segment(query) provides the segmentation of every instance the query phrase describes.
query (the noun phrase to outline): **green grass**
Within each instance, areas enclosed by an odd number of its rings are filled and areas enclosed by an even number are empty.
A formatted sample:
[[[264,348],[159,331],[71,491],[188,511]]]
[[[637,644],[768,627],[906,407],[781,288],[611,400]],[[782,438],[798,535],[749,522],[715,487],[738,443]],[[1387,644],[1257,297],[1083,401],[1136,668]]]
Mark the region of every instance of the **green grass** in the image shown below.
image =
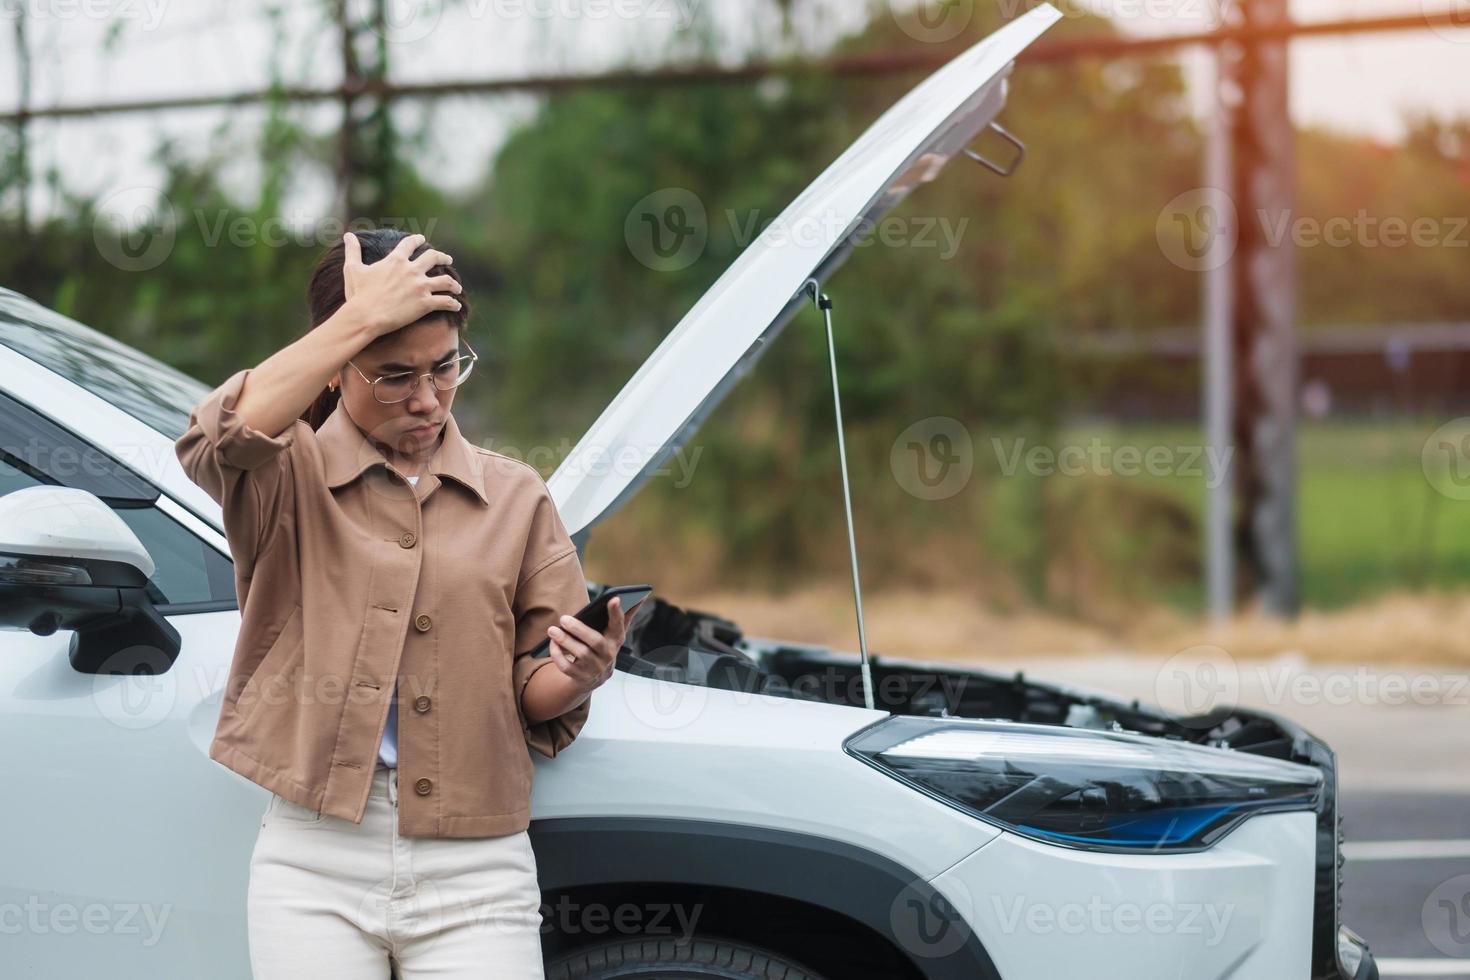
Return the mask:
[[[1158,605],[1195,613],[1203,608],[1203,512],[1206,476],[1198,428],[1186,425],[1078,424],[1065,427],[1051,451],[1097,443],[1111,455],[1113,475],[1086,465],[1081,475],[1043,474],[1025,465],[1007,474],[1020,432],[971,428],[974,468],[970,484],[952,498],[931,502],[913,497],[889,472],[890,431],[849,432],[849,455],[862,463],[854,493],[866,587],[905,582],[961,583],[1002,612],[1035,604],[1057,614],[1101,621]],[[1470,587],[1470,503],[1438,494],[1422,471],[1421,450],[1440,419],[1382,421],[1303,423],[1297,435],[1297,514],[1301,594],[1305,607],[1332,610],[1397,591],[1452,590]],[[758,451],[763,438],[755,435],[744,453],[719,446],[710,457],[739,464],[675,490],[665,482],[644,492],[631,517],[602,529],[592,538],[625,566],[629,553],[642,556],[635,580],[679,574],[685,583],[768,584],[783,574],[802,581],[826,575],[846,583],[848,571],[835,452],[794,473],[790,463]],[[1150,448],[1169,454],[1161,473],[1116,474],[1116,453],[1132,446],[1144,461]],[[1026,434],[1025,448],[1037,447],[1035,431]]]
[[[1338,607],[1398,589],[1451,588],[1470,584],[1470,501],[1453,499],[1436,492],[1423,473],[1420,451],[1441,420],[1397,420],[1381,422],[1314,422],[1302,424],[1297,435],[1299,561],[1304,604],[1320,608]],[[1110,490],[1158,495],[1178,503],[1198,525],[1203,509],[1205,474],[1189,473],[1120,475],[1090,472],[1084,477],[1053,476],[1046,479],[1075,485],[1065,490],[1065,501]],[[1115,453],[1119,447],[1186,447],[1200,444],[1199,429],[1188,426],[1135,425],[1076,425],[1065,428],[1060,444],[1087,448],[1095,438]],[[1191,580],[1176,576],[1150,582],[1152,592],[1180,605],[1197,608],[1202,598],[1198,575]],[[1015,484],[997,496],[997,506],[1020,521],[1029,508],[1034,515],[1034,479],[1000,481]],[[1126,521],[1111,529],[1105,520],[1092,522],[1090,532],[1101,539],[1109,532],[1126,538],[1131,531]],[[1120,559],[1119,575],[1148,575],[1147,571],[1129,567],[1129,554],[1114,547],[1110,557]],[[1197,556],[1199,535],[1191,535]]]

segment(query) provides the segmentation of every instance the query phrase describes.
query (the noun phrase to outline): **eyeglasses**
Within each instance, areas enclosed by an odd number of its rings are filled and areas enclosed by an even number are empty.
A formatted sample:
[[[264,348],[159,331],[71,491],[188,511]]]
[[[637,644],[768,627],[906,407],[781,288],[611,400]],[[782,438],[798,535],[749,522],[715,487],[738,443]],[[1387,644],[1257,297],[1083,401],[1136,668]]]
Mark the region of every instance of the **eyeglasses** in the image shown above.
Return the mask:
[[[437,390],[450,390],[462,384],[471,374],[477,355],[470,347],[470,353],[443,362],[432,371],[420,375],[413,372],[405,372],[386,375],[370,380],[351,360],[347,361],[370,386],[377,401],[384,404],[393,404],[406,400],[416,391],[420,378],[428,378]]]

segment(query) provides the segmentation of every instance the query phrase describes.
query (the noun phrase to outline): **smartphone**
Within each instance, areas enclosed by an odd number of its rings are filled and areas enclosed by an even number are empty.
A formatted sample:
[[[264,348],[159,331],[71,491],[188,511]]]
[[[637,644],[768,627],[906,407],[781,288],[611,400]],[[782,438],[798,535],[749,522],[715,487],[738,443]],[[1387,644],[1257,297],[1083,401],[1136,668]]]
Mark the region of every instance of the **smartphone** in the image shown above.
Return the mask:
[[[611,587],[589,602],[575,614],[575,618],[600,632],[604,632],[608,624],[609,615],[607,604],[614,596],[621,597],[620,606],[625,613],[652,592],[651,584],[635,584]],[[542,658],[549,657],[551,640],[548,635],[529,654],[534,658]]]

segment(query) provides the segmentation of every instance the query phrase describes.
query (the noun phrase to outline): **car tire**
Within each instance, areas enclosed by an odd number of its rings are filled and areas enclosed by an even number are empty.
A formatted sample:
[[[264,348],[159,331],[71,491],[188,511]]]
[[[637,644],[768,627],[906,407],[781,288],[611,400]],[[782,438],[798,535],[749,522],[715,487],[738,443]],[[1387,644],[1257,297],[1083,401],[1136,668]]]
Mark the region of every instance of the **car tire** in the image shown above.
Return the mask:
[[[771,951],[742,942],[697,935],[686,941],[678,942],[668,938],[630,938],[578,949],[559,955],[547,964],[546,980],[826,980],[823,976]]]

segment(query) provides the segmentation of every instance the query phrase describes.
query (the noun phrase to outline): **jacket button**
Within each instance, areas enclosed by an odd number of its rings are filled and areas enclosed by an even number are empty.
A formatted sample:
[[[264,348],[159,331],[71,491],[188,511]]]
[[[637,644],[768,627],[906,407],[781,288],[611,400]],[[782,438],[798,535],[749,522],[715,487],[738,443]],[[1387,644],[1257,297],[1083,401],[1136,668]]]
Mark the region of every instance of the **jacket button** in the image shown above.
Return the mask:
[[[426,614],[421,614],[415,618],[415,627],[420,631],[428,631],[432,625],[432,620],[430,616]]]
[[[406,531],[401,534],[399,540],[400,546],[404,548],[409,548],[413,547],[416,541],[416,535],[411,531]]]
[[[427,695],[421,695],[415,698],[414,705],[415,710],[421,713],[429,711],[431,700]]]
[[[427,795],[431,792],[432,782],[429,778],[421,778],[416,781],[415,786],[416,792],[420,795]]]

